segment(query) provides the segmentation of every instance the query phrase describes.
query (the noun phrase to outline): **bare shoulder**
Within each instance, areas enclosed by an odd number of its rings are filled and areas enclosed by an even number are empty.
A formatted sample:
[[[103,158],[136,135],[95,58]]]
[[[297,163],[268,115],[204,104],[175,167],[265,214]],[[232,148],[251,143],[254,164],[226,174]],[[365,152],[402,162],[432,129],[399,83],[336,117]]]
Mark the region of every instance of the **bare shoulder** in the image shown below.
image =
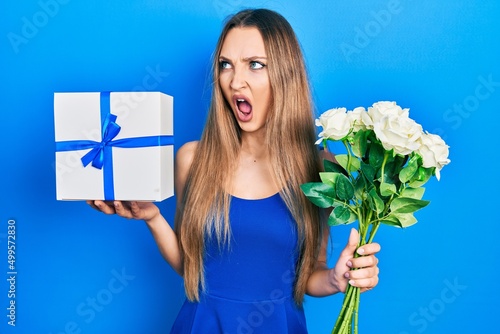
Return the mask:
[[[188,142],[181,146],[177,151],[175,161],[175,186],[178,199],[182,198],[184,187],[188,176],[189,170],[193,161],[198,144],[198,141],[191,141],[193,142]]]
[[[192,162],[198,145],[198,141],[191,141],[193,142],[188,142],[181,146],[178,150],[176,154],[176,163],[178,167],[184,167],[188,170]]]

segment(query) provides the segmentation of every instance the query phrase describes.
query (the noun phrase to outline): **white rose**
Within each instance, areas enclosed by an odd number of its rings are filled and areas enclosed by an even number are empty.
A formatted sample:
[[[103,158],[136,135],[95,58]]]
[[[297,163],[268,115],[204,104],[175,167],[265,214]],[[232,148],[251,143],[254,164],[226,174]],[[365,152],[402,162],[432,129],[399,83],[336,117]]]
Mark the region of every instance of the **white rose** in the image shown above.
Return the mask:
[[[434,167],[436,168],[436,177],[439,181],[440,177],[440,170],[446,165],[450,163],[450,159],[448,159],[449,151],[449,147],[440,136],[434,134],[424,133],[420,139],[421,145],[417,152],[422,158],[423,162],[423,167],[429,168]]]
[[[368,114],[373,122],[377,122],[385,116],[409,117],[409,109],[407,108],[403,109],[394,102],[381,101],[373,104],[373,106],[368,108]]]
[[[317,141],[317,143],[321,142],[323,139],[327,139],[340,140],[347,136],[351,128],[351,124],[346,112],[346,108],[335,108],[327,111],[320,115],[319,119],[316,119],[316,125],[322,127],[323,129],[319,134],[320,140]]]
[[[373,127],[373,122],[371,118],[368,114],[364,107],[358,107],[347,113],[348,117],[353,128],[353,132],[357,132],[361,130],[372,129]]]
[[[386,115],[377,121],[374,122],[373,129],[377,137],[381,142],[383,146],[386,150],[394,149],[394,152],[401,155],[407,155],[418,149],[421,144],[419,140],[423,133],[422,126],[413,120],[403,115],[402,117],[395,114],[390,115]]]

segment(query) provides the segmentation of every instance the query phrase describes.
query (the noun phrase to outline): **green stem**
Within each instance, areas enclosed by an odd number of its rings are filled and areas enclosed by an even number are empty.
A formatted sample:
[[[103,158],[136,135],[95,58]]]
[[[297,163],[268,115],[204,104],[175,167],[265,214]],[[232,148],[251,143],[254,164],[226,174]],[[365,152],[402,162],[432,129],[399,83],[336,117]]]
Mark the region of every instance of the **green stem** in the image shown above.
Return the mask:
[[[346,325],[349,323],[352,316],[352,311],[353,295],[355,291],[355,287],[348,285],[346,289],[345,295],[341,310],[333,329],[331,334],[341,334],[345,333]]]
[[[354,313],[355,311],[354,318],[354,334],[358,334],[358,316],[359,312],[360,296],[360,290],[358,287],[355,292],[355,306]]]
[[[333,329],[332,334],[337,334],[339,329],[339,326],[343,320],[345,313],[348,299],[351,293],[351,292],[347,287],[342,305],[342,307],[339,313],[339,315]]]
[[[332,334],[358,334],[359,322],[360,290],[359,288],[348,285],[345,292],[345,295],[340,313],[335,323]],[[372,220],[374,213],[368,206],[362,205],[352,210],[358,215],[360,239],[357,246],[359,247],[367,243],[368,228],[373,225],[368,238],[368,243],[371,242],[378,228],[379,224],[376,219]],[[359,257],[359,253],[354,253],[354,257]]]
[[[364,226],[363,234],[361,235],[363,242],[363,244],[366,244],[366,237],[368,229],[370,225],[371,220],[374,212],[371,210],[366,211],[368,212],[363,222]]]
[[[377,231],[379,226],[380,226],[380,222],[374,222],[373,225],[372,229],[371,229],[369,238],[367,242],[367,243],[371,243],[372,242],[375,235]]]
[[[389,156],[389,152],[385,150],[384,157],[381,168],[381,183],[384,183],[385,177],[385,167],[387,160]]]
[[[358,207],[356,212],[358,216],[359,230],[360,239],[358,243],[358,247],[362,246],[362,245],[366,244],[366,237],[369,225],[371,225],[366,223],[367,222],[371,222],[373,211],[366,207],[360,208],[362,207]],[[357,257],[357,253],[354,253],[355,257]]]
[[[348,176],[352,179],[350,180],[354,180],[354,178],[351,173],[350,171],[351,167],[351,163],[352,157],[350,147],[347,140],[343,139],[342,142],[344,145],[346,149],[347,153],[347,170]]]
[[[362,209],[358,207],[357,209],[357,213],[359,228],[360,238],[362,234],[363,223],[362,223],[364,220],[364,210],[360,210]],[[360,246],[359,242],[358,241],[358,246]],[[361,241],[361,238],[360,239]]]
[[[349,299],[349,302],[346,314],[346,316],[340,328],[340,332],[343,333],[348,331],[351,326],[352,322],[352,318],[354,310],[355,304],[355,298],[356,288],[352,286],[352,292]]]

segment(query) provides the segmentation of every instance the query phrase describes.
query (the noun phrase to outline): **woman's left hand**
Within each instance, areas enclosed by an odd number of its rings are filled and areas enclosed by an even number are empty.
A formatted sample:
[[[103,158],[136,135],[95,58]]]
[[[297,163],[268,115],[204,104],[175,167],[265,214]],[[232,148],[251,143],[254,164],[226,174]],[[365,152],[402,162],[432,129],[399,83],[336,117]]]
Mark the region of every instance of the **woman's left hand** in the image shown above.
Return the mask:
[[[368,291],[378,284],[378,280],[379,269],[377,265],[379,261],[375,255],[381,248],[378,243],[370,243],[357,248],[359,238],[359,234],[356,229],[352,229],[346,246],[341,253],[335,267],[330,269],[330,278],[333,284],[338,287],[339,291],[345,292],[348,284],[361,288],[361,292]],[[355,252],[362,256],[355,258],[354,256]]]

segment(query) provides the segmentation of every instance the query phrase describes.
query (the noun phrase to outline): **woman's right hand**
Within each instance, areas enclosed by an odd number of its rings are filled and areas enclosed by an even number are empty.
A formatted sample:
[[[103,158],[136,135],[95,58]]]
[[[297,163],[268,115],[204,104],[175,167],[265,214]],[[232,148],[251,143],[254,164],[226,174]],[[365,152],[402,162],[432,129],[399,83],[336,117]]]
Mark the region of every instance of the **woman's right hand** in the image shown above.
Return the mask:
[[[120,216],[125,218],[132,219],[144,220],[147,222],[157,217],[160,213],[158,207],[154,204],[150,202],[146,202],[126,201],[125,202],[119,201],[112,201],[90,200],[86,202],[93,208],[106,214],[116,214]]]

